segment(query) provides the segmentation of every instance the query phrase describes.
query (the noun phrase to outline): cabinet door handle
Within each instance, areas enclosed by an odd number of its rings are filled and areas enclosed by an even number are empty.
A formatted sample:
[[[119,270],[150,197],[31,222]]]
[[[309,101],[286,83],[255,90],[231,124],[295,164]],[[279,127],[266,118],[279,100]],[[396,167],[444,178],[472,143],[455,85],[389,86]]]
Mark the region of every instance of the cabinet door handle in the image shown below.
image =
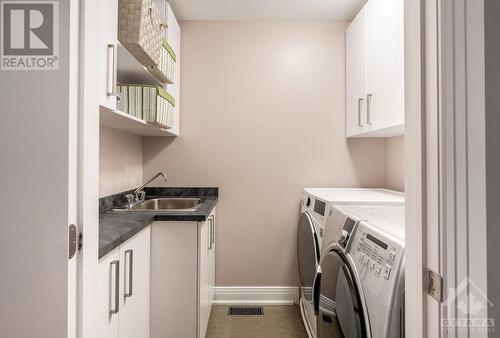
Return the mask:
[[[110,293],[110,314],[117,314],[119,311],[119,273],[120,275],[119,269],[120,271],[119,264],[120,264],[118,260],[115,260],[110,263],[110,272],[111,276],[114,267],[114,283],[110,283],[112,287],[114,284],[114,289],[115,290]],[[112,301],[112,297],[111,296],[114,292],[114,301]]]
[[[367,122],[370,126],[371,125],[373,121],[372,120],[371,104],[372,96],[373,96],[372,94],[368,94],[367,97]]]
[[[215,222],[214,215],[211,216],[212,230],[211,243],[212,245],[211,246],[213,250],[213,244],[215,244]]]
[[[124,296],[127,297],[131,297],[133,293],[133,250],[130,249],[125,251],[125,259],[127,262],[127,255],[128,257],[128,292],[125,292]]]
[[[120,96],[117,92],[117,46],[114,44],[108,44],[107,59],[108,62],[107,67],[107,96]]]
[[[208,220],[209,230],[208,228],[209,234],[208,238],[209,240],[209,247],[208,245],[209,250],[212,250],[212,227],[213,225],[212,220],[210,217]]]
[[[363,123],[361,121],[361,110],[363,102],[363,98],[359,98],[358,101],[358,127],[363,127]]]

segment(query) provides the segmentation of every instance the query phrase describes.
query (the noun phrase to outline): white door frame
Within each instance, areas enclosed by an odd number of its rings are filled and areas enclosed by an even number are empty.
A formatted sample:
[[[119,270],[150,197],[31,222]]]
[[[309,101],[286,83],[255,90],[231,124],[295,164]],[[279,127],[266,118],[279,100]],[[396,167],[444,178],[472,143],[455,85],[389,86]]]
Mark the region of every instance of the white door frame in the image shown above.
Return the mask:
[[[424,330],[424,306],[423,285],[424,247],[423,232],[424,207],[423,205],[424,197],[423,138],[422,133],[423,127],[423,110],[425,103],[422,91],[425,79],[424,75],[423,44],[424,43],[422,29],[424,25],[424,16],[422,12],[422,0],[405,0],[405,186],[406,200],[405,204],[406,214],[405,220],[406,228],[406,238],[405,285],[405,334],[407,338],[422,338]]]
[[[99,179],[99,132],[100,128],[98,91],[99,75],[95,70],[99,60],[99,34],[99,0],[80,0],[80,74],[79,119],[78,123],[79,139],[79,190],[78,213],[78,224],[83,235],[83,242],[82,249],[79,253],[79,318],[78,337],[83,338],[98,337],[96,318],[98,302],[96,298],[97,290],[98,246],[99,241],[98,230],[99,217],[98,213]]]
[[[405,0],[405,65],[406,133],[405,152],[407,208],[406,223],[407,244],[406,287],[406,337],[469,337],[470,330],[466,327],[464,332],[459,332],[450,326],[446,332],[442,324],[444,320],[454,323],[461,319],[487,318],[487,305],[478,313],[472,313],[469,295],[473,294],[476,287],[487,300],[486,275],[486,206],[485,129],[484,13],[483,1],[471,0]],[[439,302],[428,296],[426,290],[428,269],[443,275],[443,303]],[[487,332],[473,332],[474,337],[486,337]],[[465,285],[464,289],[455,297],[454,290]],[[459,301],[466,305],[467,311],[458,308]]]

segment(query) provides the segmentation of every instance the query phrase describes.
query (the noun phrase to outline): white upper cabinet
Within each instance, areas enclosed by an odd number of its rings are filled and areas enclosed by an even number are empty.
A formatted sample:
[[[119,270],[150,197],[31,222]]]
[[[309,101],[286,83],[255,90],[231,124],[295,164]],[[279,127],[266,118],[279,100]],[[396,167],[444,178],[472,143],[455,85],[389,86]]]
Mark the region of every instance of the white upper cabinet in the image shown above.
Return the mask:
[[[366,111],[365,107],[366,103],[366,8],[364,7],[346,30],[346,97],[346,133],[348,137],[359,134],[363,132],[363,125],[366,125]]]
[[[99,89],[100,121],[101,125],[141,136],[179,136],[180,130],[180,60],[181,28],[170,6],[162,1],[158,1],[157,6],[163,3],[165,19],[168,25],[166,41],[171,47],[175,55],[173,79],[169,79],[163,74],[150,66],[145,66],[123,42],[119,41],[118,27],[119,19],[119,0],[101,0],[99,4],[99,36],[98,42],[99,64],[95,66],[99,73]],[[118,85],[137,85],[158,86],[163,88],[175,99],[175,105],[172,110],[171,122],[168,127],[146,122],[141,115],[129,115],[123,105],[129,100],[122,98],[122,103],[118,109],[117,104],[119,92]],[[128,18],[121,18],[122,22]]]
[[[118,18],[118,0],[107,0],[103,1],[99,1],[100,10],[99,17],[99,54],[99,72],[100,76],[99,87],[99,102],[101,106],[111,109],[116,109],[116,98],[117,54]]]
[[[404,17],[403,0],[369,0],[346,31],[346,118],[346,137],[390,137],[404,134]]]
[[[174,78],[174,84],[166,84],[166,90],[175,98],[176,102],[174,109],[173,121],[173,125],[170,132],[175,135],[179,135],[180,131],[180,84],[181,78],[180,74],[181,66],[181,30],[180,26],[170,5],[166,5],[168,6],[167,16],[168,26],[168,41],[171,46],[175,52],[177,59],[175,67]]]

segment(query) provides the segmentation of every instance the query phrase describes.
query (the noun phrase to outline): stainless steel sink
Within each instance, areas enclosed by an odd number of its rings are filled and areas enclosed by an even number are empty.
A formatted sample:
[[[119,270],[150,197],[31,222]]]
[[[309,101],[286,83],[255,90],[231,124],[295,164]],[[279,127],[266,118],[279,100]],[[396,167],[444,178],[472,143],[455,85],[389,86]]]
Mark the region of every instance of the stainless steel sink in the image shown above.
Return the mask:
[[[126,210],[131,211],[170,211],[174,210],[181,211],[194,211],[200,206],[202,202],[200,198],[157,198],[143,201],[136,204],[129,209],[116,209],[122,211]]]

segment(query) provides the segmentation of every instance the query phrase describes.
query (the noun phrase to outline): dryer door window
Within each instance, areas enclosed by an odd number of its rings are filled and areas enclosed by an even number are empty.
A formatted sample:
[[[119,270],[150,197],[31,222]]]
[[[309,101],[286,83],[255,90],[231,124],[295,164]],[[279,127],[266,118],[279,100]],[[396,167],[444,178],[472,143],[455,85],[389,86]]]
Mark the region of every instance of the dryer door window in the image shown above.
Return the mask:
[[[342,253],[332,250],[321,260],[321,269],[322,273],[320,281],[318,302],[319,304],[318,310],[317,324],[318,338],[325,338],[329,337],[342,338],[364,338],[368,337],[362,305],[361,299],[354,278],[354,273],[349,266],[345,257]]]
[[[301,285],[301,291],[306,301],[312,304],[312,290],[314,279],[319,261],[319,251],[317,239],[311,217],[306,213],[302,213],[299,220],[297,232],[297,250],[299,274]]]

